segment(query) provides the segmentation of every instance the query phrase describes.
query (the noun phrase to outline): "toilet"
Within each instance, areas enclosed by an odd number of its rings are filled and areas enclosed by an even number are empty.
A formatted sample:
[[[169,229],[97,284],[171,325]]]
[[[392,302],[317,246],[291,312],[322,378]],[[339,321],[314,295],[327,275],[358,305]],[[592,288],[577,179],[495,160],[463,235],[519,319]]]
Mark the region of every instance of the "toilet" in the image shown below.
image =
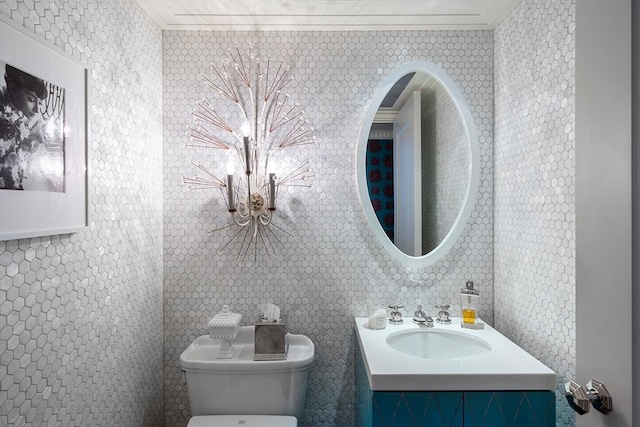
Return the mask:
[[[297,420],[295,417],[285,416],[251,415],[205,415],[192,417],[186,427],[208,427],[212,426],[225,427],[297,427]]]
[[[308,369],[314,358],[314,343],[304,335],[286,334],[286,360],[254,361],[254,326],[242,326],[233,341],[232,355],[227,355],[223,358],[217,358],[223,340],[213,339],[208,335],[198,337],[180,356],[181,369],[185,374],[192,416],[187,427],[254,427],[296,427],[304,407]]]

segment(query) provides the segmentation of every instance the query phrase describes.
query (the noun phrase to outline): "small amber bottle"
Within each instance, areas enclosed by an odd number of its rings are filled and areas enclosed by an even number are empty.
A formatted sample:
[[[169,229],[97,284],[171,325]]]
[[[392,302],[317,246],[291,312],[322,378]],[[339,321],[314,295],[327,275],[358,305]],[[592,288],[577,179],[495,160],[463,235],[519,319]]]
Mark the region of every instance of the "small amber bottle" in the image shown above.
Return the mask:
[[[473,281],[470,280],[466,282],[466,286],[460,291],[462,310],[462,324],[471,325],[475,325],[477,318],[477,309],[479,296],[479,292],[474,289]]]

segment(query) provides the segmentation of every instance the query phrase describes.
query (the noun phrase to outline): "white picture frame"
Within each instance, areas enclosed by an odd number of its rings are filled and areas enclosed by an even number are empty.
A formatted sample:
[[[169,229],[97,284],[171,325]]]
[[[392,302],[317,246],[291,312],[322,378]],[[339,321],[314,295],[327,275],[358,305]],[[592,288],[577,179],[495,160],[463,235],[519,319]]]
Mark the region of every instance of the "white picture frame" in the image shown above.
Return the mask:
[[[59,176],[63,183],[62,189],[50,190],[21,191],[3,186],[0,190],[0,241],[72,233],[86,229],[89,224],[89,157],[88,84],[89,72],[86,66],[46,41],[38,38],[4,17],[0,15],[0,63],[2,63],[0,81],[6,87],[6,64],[38,78],[57,87],[64,88],[62,121],[64,121],[61,154],[57,157],[60,165],[64,164],[64,169],[60,171]],[[5,149],[8,142],[8,136],[5,141]]]

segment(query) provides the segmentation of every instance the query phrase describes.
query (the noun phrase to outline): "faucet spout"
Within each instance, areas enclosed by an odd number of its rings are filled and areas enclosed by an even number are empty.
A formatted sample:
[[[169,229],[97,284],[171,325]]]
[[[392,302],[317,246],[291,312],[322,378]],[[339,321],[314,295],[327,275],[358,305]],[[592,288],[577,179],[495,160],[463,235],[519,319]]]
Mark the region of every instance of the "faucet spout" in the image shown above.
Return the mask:
[[[422,326],[433,327],[433,319],[429,316],[427,316],[425,312],[422,309],[422,305],[418,305],[418,309],[414,312],[413,322],[417,324]]]

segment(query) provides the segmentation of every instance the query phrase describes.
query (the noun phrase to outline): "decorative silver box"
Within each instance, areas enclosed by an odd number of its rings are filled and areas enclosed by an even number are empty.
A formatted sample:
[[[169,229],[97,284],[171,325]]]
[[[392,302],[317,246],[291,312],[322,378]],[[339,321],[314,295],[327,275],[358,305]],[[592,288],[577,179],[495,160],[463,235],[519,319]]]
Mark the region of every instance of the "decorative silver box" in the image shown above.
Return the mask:
[[[260,318],[255,326],[254,349],[254,360],[258,361],[271,360],[286,360],[286,343],[285,336],[286,332],[285,323],[283,318],[275,322],[269,322]]]

